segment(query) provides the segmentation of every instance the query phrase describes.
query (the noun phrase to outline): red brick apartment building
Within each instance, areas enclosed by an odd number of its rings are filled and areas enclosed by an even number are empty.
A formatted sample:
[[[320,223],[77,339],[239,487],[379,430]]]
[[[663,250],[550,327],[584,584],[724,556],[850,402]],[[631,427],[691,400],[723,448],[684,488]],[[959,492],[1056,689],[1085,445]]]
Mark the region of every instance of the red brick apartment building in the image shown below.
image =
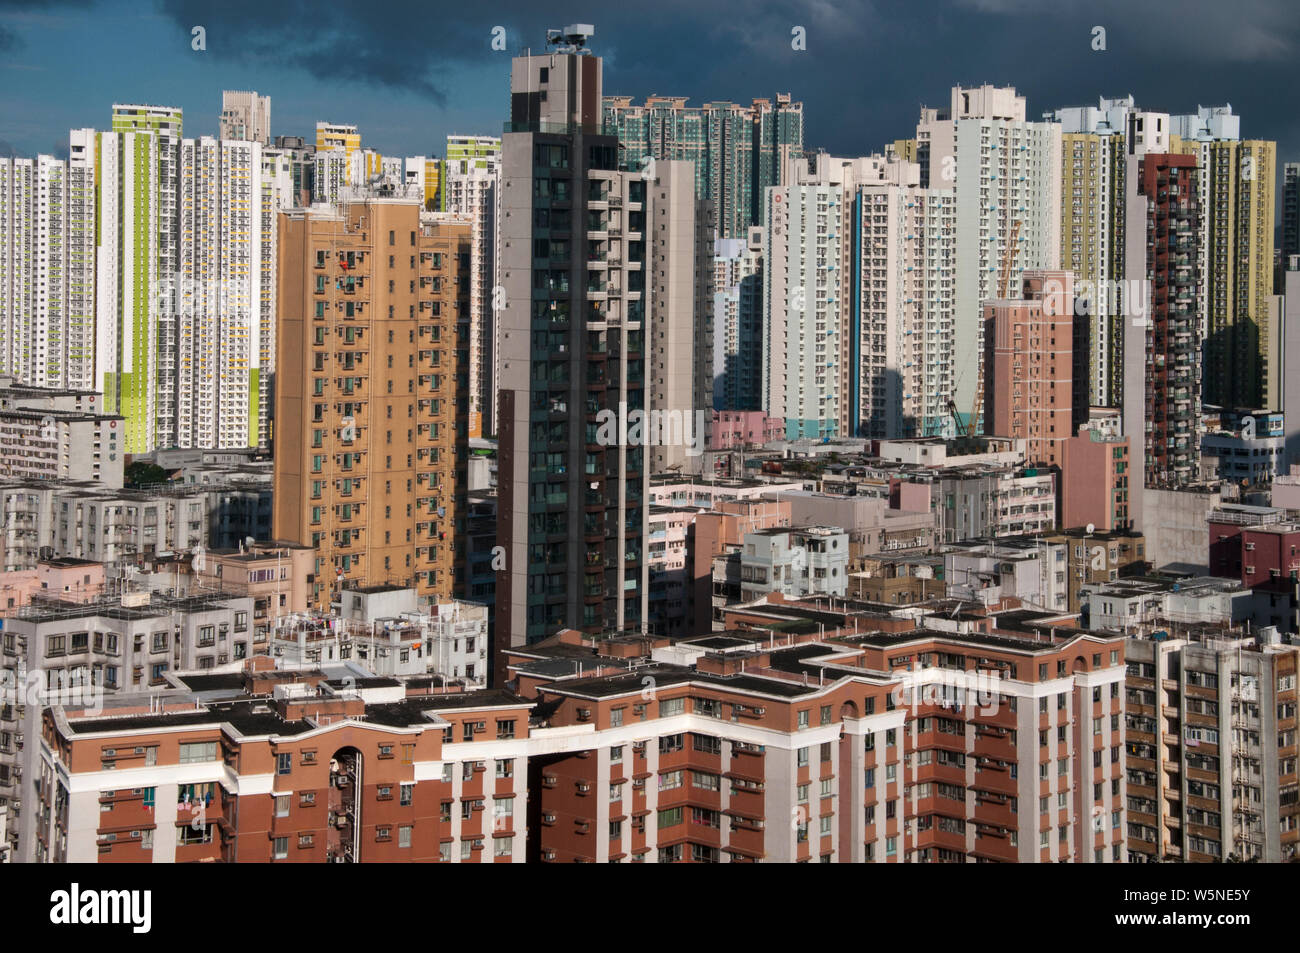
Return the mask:
[[[939,602],[933,616],[886,615],[857,604],[783,603],[778,600],[728,612],[728,630],[687,640],[624,638],[596,643],[573,631],[510,652],[511,691],[419,696],[393,679],[346,687],[313,676],[286,686],[287,673],[246,674],[230,698],[170,712],[124,712],[84,719],[58,708],[46,715],[40,795],[49,820],[40,837],[41,860],[691,862],[1113,862],[1125,860],[1123,638],[1080,632],[1065,618],[1020,609],[984,615]],[[196,798],[206,803],[204,824],[192,823]]]
[[[466,694],[414,695],[393,679],[365,679],[353,686],[324,682],[319,673],[294,683],[289,672],[248,675],[235,698],[196,707],[193,701],[161,711],[110,709],[111,714],[82,718],[60,708],[46,711],[39,792],[46,823],[39,826],[34,860],[60,862],[383,862],[414,861],[507,862],[523,859],[522,826],[516,828],[515,803],[524,804],[525,760],[522,755],[531,704],[508,693],[487,691]],[[226,676],[195,676],[190,680],[199,691]]]

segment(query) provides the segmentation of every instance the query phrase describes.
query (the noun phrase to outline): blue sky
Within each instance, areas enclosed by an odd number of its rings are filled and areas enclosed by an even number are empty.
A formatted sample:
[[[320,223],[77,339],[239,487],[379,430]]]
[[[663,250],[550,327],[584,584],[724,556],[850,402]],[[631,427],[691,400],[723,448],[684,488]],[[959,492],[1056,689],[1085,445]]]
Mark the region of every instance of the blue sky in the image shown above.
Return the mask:
[[[1279,140],[1279,161],[1300,160],[1300,111],[1295,104],[1300,15],[1290,0],[1182,0],[943,0],[889,3],[831,0],[798,3],[679,0],[605,3],[478,3],[270,0],[145,0],[141,2],[0,0],[0,148],[26,155],[63,149],[69,127],[108,125],[113,101],[136,101],[181,106],[187,135],[214,134],[222,88],[253,89],[272,97],[272,132],[312,137],[316,120],[357,123],[366,144],[389,154],[439,154],[448,132],[498,134],[508,111],[509,57],[526,46],[543,47],[545,28],[578,21],[596,24],[592,48],[605,58],[605,91],[642,97],[654,93],[741,101],[787,91],[806,104],[806,144],[841,154],[877,152],[885,142],[912,134],[920,104],[946,105],[951,84],[1013,84],[1029,99],[1030,114],[1132,92],[1142,107],[1179,113],[1229,101],[1242,117],[1243,135]],[[191,50],[191,27],[205,26],[207,51]],[[506,27],[507,51],[491,50],[492,29]],[[792,27],[805,27],[807,50],[791,50]],[[1106,51],[1092,50],[1093,27],[1106,28]]]

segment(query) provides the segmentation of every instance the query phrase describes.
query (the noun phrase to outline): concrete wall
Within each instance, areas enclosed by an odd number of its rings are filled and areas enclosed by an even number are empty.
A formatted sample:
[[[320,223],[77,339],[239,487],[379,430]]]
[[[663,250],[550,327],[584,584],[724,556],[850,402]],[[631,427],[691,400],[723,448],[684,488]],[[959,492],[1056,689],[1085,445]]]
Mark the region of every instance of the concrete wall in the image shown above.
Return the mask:
[[[1141,497],[1143,501],[1140,520],[1134,526],[1145,535],[1147,543],[1147,558],[1156,570],[1172,564],[1183,564],[1207,573],[1209,558],[1209,532],[1206,518],[1209,512],[1221,504],[1221,494],[1217,489],[1193,488],[1163,490],[1150,488],[1143,490],[1131,485],[1130,500]]]

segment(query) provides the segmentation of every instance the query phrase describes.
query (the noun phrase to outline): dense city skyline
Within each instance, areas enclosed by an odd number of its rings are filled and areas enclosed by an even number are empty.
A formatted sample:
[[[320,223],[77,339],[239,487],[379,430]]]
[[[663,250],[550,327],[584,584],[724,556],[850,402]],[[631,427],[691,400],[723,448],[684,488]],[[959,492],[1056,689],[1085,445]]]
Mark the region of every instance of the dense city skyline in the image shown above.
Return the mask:
[[[1270,0],[1214,5],[955,0],[917,10],[838,1],[540,10],[521,4],[446,14],[419,6],[157,2],[141,15],[113,3],[0,0],[0,74],[28,79],[0,103],[0,864],[421,863],[1075,863],[1126,876],[1066,900],[1113,925],[1153,923],[1114,906],[1152,901],[1161,871],[1128,864],[1300,863],[1300,383],[1300,207],[1300,135],[1287,100],[1298,18]],[[78,887],[49,893],[51,924],[130,922],[149,933],[151,894]],[[1165,912],[1161,925],[1254,925],[1233,905],[1224,914]],[[1225,889],[1171,898],[1245,905],[1250,891],[1219,873]]]

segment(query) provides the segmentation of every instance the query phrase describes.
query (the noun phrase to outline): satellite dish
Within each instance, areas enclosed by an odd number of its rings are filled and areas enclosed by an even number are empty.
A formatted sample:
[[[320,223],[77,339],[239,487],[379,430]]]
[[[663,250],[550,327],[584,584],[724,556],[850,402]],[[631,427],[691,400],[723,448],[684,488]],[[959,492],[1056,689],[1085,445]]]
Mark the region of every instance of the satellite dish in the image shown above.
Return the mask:
[[[1089,522],[1085,529],[1086,533],[1090,535],[1095,532],[1095,524]]]

